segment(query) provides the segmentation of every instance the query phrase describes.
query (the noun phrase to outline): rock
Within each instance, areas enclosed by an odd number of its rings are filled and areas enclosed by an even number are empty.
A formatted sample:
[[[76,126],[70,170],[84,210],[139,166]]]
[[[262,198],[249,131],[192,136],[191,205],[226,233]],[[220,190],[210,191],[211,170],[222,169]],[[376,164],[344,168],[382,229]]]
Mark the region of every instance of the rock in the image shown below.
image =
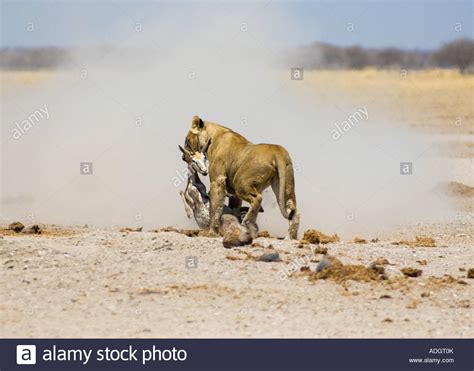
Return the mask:
[[[473,279],[474,277],[474,268],[470,268],[468,271],[467,276],[467,278]]]
[[[9,223],[8,229],[11,230],[12,230],[17,233],[19,233],[26,227],[20,222],[14,222],[10,224]]]
[[[423,270],[414,268],[408,267],[406,268],[402,268],[401,271],[405,276],[410,277],[418,277],[422,275],[422,271]]]
[[[220,231],[223,236],[223,245],[225,248],[229,248],[252,244],[253,241],[250,230],[244,226],[240,225],[238,218],[233,215],[229,214],[225,214],[221,216]]]
[[[353,243],[363,244],[367,244],[367,240],[359,237],[355,237],[353,241]]]
[[[256,261],[269,262],[277,262],[281,261],[280,257],[278,252],[267,252],[256,258]]]

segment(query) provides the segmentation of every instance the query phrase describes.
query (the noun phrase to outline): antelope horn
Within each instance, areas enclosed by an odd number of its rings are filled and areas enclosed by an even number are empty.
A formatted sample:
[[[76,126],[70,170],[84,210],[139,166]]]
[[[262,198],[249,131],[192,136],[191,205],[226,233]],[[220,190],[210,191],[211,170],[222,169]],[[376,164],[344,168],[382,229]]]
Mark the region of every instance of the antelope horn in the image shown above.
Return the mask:
[[[180,150],[183,154],[188,154],[186,155],[192,156],[192,155],[188,150],[184,148],[180,145],[178,145],[178,146]]]

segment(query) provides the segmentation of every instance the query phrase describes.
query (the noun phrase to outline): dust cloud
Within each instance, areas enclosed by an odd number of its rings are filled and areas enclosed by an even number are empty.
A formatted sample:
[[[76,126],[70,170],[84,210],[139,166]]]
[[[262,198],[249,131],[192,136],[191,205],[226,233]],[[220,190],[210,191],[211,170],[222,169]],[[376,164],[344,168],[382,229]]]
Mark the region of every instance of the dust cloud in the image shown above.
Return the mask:
[[[188,220],[178,193],[185,186],[184,167],[177,145],[183,142],[193,115],[230,127],[254,142],[279,143],[289,150],[295,164],[297,199],[302,221],[300,232],[309,227],[343,235],[373,233],[382,228],[418,221],[436,221],[451,215],[444,200],[432,192],[443,172],[443,165],[433,158],[419,157],[432,143],[408,131],[382,112],[375,101],[365,103],[368,118],[351,119],[352,126],[335,140],[333,130],[363,107],[353,104],[350,97],[342,93],[332,104],[320,98],[325,95],[319,86],[306,80],[290,80],[290,70],[281,67],[282,56],[295,26],[276,5],[267,7],[262,4],[217,8],[210,5],[188,6],[165,3],[153,22],[116,21],[113,41],[106,49],[86,45],[73,49],[71,65],[55,72],[52,77],[21,87],[2,87],[2,221],[21,220],[31,222],[98,226],[195,227],[194,221]],[[279,236],[285,233],[287,222],[281,218],[272,193],[268,190],[264,196],[264,213],[259,216],[259,226]],[[39,109],[45,107],[49,115],[37,119],[15,140],[13,131]],[[400,162],[413,162],[413,175],[400,175]],[[92,163],[92,174],[80,174],[80,163]]]

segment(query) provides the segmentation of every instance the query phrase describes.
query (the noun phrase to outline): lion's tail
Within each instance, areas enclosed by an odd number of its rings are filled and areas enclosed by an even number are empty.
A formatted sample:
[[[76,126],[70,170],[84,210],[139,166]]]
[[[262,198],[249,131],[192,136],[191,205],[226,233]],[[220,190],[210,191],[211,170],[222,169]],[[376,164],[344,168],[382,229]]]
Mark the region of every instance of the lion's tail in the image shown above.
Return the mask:
[[[276,159],[279,181],[279,199],[278,201],[281,212],[284,217],[290,220],[292,219],[296,212],[296,207],[295,186],[293,165],[288,153],[287,153],[285,149],[285,156],[280,157],[280,156]]]

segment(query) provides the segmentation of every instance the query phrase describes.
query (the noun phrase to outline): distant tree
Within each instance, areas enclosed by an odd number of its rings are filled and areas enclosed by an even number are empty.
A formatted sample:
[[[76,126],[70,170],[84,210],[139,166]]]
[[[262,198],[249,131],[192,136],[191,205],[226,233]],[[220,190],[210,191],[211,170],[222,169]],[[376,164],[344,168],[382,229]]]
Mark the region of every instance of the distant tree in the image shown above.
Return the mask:
[[[474,64],[474,40],[468,39],[461,39],[443,45],[438,51],[434,53],[433,58],[436,64],[442,67],[458,67],[462,74],[469,66]]]
[[[377,52],[374,58],[375,65],[380,67],[403,66],[404,52],[399,49],[395,48],[387,48],[381,50]]]
[[[370,64],[370,57],[368,52],[364,49],[359,46],[353,46],[345,49],[346,65],[351,68],[356,69],[360,69],[365,67]]]

